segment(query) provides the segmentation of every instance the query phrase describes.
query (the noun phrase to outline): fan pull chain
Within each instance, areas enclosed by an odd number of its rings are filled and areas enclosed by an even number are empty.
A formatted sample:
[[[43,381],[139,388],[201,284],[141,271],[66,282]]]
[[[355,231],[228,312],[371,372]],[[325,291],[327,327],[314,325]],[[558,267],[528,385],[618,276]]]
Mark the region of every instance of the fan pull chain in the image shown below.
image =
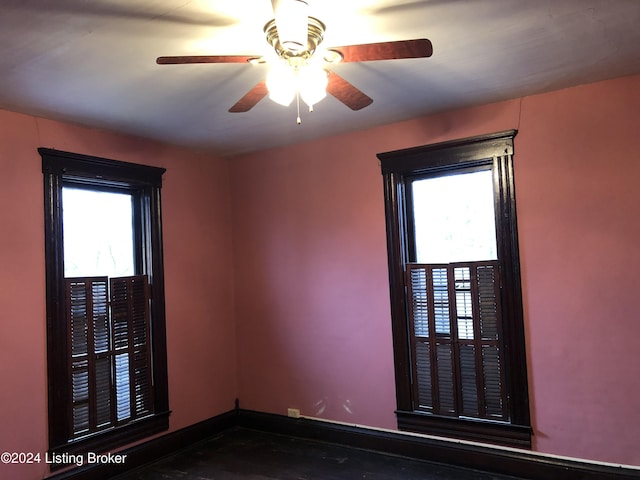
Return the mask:
[[[296,95],[297,113],[297,123],[299,126],[302,122],[301,123],[300,110],[299,91],[296,91]]]

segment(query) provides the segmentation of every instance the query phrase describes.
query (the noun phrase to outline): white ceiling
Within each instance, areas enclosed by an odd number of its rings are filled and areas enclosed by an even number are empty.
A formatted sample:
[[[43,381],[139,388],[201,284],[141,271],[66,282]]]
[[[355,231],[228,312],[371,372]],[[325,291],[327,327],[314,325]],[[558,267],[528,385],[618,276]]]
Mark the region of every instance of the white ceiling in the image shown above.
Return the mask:
[[[316,105],[314,113],[302,112],[302,125],[296,125],[295,106],[285,108],[265,98],[248,113],[229,113],[227,109],[265,76],[268,67],[244,64],[208,65],[156,65],[156,57],[166,55],[261,55],[270,51],[261,29],[272,16],[270,0],[0,0],[0,108],[134,134],[227,155],[232,155],[384,124],[445,110],[538,93],[640,72],[640,0],[431,0],[415,1],[311,0],[312,13],[327,25],[324,46],[334,46],[429,37],[435,51],[431,58],[342,64],[332,69],[374,99],[372,106],[353,112],[331,96]]]

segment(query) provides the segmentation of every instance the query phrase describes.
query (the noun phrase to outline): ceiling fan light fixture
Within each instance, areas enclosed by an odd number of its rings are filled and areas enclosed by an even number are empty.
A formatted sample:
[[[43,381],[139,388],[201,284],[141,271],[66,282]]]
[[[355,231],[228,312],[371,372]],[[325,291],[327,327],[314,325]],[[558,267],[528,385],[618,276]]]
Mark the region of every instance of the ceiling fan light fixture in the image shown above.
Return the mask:
[[[273,65],[266,78],[266,84],[270,99],[277,103],[286,107],[290,105],[294,99],[297,89],[297,81],[295,69],[290,66],[286,63],[281,61]]]
[[[311,107],[326,97],[328,81],[328,74],[319,64],[310,64],[298,66],[282,61],[275,64],[267,75],[266,84],[270,99],[279,104],[285,106],[289,106],[298,93],[301,99],[310,107]]]
[[[308,21],[309,5],[307,0],[272,0],[273,9],[275,14],[275,20],[281,46],[286,50],[295,54],[303,52],[307,49],[308,29]]]
[[[308,65],[298,69],[298,86],[300,95],[303,101],[311,108],[317,103],[326,97],[327,92],[328,78],[327,72],[319,66],[315,65]]]

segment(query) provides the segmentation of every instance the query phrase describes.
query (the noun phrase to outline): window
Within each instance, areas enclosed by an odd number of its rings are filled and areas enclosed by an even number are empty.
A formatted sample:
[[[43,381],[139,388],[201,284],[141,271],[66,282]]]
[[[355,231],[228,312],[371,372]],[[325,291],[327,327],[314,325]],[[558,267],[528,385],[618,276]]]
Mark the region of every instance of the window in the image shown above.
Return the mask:
[[[411,431],[528,448],[532,445],[528,401],[513,173],[513,131],[492,135],[379,154],[384,179],[388,253],[396,382],[398,428]]]
[[[49,448],[52,453],[75,453],[106,450],[167,429],[169,412],[168,401],[160,197],[163,169],[98,158],[41,148],[45,195],[45,233],[49,415]]]

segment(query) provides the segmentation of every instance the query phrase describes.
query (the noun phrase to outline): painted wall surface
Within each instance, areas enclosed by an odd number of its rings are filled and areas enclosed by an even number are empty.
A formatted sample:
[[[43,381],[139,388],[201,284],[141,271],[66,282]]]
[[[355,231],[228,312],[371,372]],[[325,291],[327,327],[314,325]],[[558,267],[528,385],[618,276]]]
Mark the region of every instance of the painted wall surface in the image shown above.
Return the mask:
[[[285,414],[288,407],[300,408],[302,415],[385,428],[395,428],[395,399],[390,322],[382,180],[376,153],[517,128],[515,143],[515,175],[531,407],[535,451],[640,466],[637,435],[640,430],[640,382],[637,370],[640,360],[637,340],[640,330],[636,300],[640,284],[640,222],[637,209],[640,204],[640,136],[637,129],[640,106],[640,75],[489,105],[432,116],[314,142],[237,157],[231,161],[240,404],[243,408]]]
[[[640,137],[638,133],[640,114],[640,76],[634,76],[524,99],[521,129],[516,145],[518,150],[516,179],[527,337],[529,345],[529,367],[537,448],[543,451],[608,461],[640,465],[638,434],[640,430],[640,383],[639,314],[636,301],[640,286],[640,277],[634,272],[640,265],[640,188]]]
[[[166,167],[162,192],[170,409],[170,429],[175,430],[233,409],[236,388],[235,341],[232,282],[230,201],[227,162],[159,144],[8,112],[0,111],[0,325],[0,452],[30,452],[43,454],[47,449],[47,407],[43,179],[39,146],[120,160]],[[0,464],[0,478],[37,479],[46,476],[49,468],[45,464],[19,465]]]

